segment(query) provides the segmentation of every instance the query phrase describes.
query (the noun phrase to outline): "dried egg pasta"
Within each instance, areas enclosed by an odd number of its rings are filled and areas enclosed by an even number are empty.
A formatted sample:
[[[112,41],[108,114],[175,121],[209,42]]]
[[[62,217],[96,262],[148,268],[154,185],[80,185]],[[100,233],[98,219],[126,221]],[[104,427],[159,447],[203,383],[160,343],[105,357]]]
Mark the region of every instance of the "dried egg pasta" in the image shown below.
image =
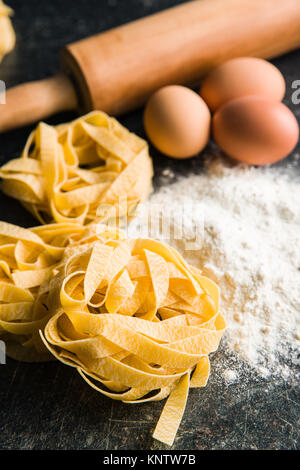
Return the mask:
[[[30,135],[20,158],[11,160],[1,167],[2,189],[6,194],[17,199],[43,223],[49,222],[86,224],[96,221],[119,220],[123,217],[131,216],[139,203],[147,198],[151,189],[151,182],[153,170],[146,141],[131,133],[117,121],[100,111],[94,111],[69,123],[54,127],[41,122]]]
[[[15,35],[13,27],[9,17],[13,14],[12,9],[7,6],[0,0],[0,62],[6,54],[10,52],[14,48],[15,44]]]
[[[201,387],[206,385],[210,369],[208,355],[217,348],[225,327],[225,322],[219,311],[219,294],[217,286],[210,280],[202,276],[198,270],[190,267],[176,251],[170,247],[149,239],[126,240],[122,239],[116,240],[111,239],[104,242],[99,240],[85,250],[70,256],[60,268],[56,278],[59,285],[59,301],[41,335],[47,347],[57,359],[76,368],[88,384],[108,397],[130,403],[159,400],[169,396],[154,433],[155,438],[167,444],[172,445],[185,408],[189,387]]]
[[[99,111],[95,111],[70,123],[52,127],[42,122],[30,135],[20,158],[11,161],[1,167],[2,188],[6,194],[16,198],[43,223],[50,220],[56,223],[25,229],[0,221],[0,335],[5,338],[8,354],[17,359],[35,361],[55,358],[75,368],[89,385],[108,397],[128,403],[140,403],[168,398],[153,435],[157,439],[171,446],[183,415],[190,387],[205,387],[210,371],[209,354],[217,349],[225,327],[225,321],[219,311],[219,290],[213,281],[201,275],[200,271],[188,265],[176,250],[157,241],[146,239],[127,240],[121,231],[109,228],[111,223],[132,215],[135,207],[148,196],[151,188],[152,164],[145,141],[130,133],[114,119]]]
[[[47,225],[26,229],[4,222],[0,222],[0,336],[5,337],[8,355],[16,359],[34,361],[47,359],[48,353],[41,340],[38,331],[44,328],[51,315],[50,310],[56,302],[55,295],[55,275],[60,263],[63,263],[65,258],[89,245],[97,241],[103,240],[112,236],[103,226],[94,224],[88,227],[67,223]],[[120,232],[115,232],[113,236],[121,236]]]

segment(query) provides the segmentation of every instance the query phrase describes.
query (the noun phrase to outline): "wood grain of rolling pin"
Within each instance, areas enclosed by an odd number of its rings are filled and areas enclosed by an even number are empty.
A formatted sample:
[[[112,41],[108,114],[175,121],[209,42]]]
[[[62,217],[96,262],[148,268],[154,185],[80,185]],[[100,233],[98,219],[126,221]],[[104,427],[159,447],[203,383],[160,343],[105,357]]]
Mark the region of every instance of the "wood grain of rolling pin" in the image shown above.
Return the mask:
[[[240,56],[255,56],[265,58],[271,58],[300,46],[300,0],[194,0],[139,20],[127,24],[66,46],[61,53],[62,72],[52,78],[17,86],[7,91],[5,105],[0,106],[0,132],[35,122],[57,112],[76,109],[81,113],[94,109],[101,109],[115,116],[141,106],[150,94],[161,86],[173,83],[179,84],[196,85],[202,75],[218,64],[230,58]]]

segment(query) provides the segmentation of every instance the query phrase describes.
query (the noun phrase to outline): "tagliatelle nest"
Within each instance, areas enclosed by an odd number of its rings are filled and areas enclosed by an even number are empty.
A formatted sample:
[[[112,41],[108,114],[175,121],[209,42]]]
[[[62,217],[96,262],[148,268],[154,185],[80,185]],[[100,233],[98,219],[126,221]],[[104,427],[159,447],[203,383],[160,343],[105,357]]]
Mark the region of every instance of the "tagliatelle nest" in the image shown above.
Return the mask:
[[[59,265],[73,253],[81,250],[98,240],[104,240],[112,234],[105,231],[105,227],[94,224],[87,227],[69,223],[45,225],[26,229],[4,222],[0,222],[0,333],[1,337],[5,336],[7,354],[15,359],[29,361],[35,361],[53,359],[48,353],[39,335],[39,330],[44,328],[51,316],[51,311],[57,301],[55,297],[55,277]],[[114,232],[113,236],[117,237],[119,232]]]
[[[219,291],[213,281],[201,275],[200,271],[188,265],[174,249],[156,241],[147,239],[127,240],[122,232],[108,230],[106,226],[94,224],[85,227],[71,223],[46,225],[29,229],[23,229],[7,223],[0,223],[0,336],[5,338],[9,347],[7,351],[14,358],[33,361],[50,359],[46,353],[77,369],[87,383],[108,397],[130,403],[160,400],[169,396],[154,433],[155,438],[170,445],[172,444],[182,417],[190,387],[201,387],[206,385],[210,369],[208,354],[217,348],[225,327],[225,322],[219,311]]]
[[[0,62],[2,61],[3,57],[13,49],[15,45],[15,39],[16,41],[14,30],[11,22],[9,17],[13,14],[12,9],[5,5],[2,0],[0,0]]]
[[[58,274],[60,304],[45,327],[43,337],[46,345],[56,358],[76,368],[85,380],[94,388],[109,397],[131,403],[159,400],[168,396],[168,400],[154,433],[154,438],[171,445],[174,439],[185,408],[189,387],[200,387],[206,385],[209,373],[209,353],[216,350],[225,327],[225,322],[219,311],[219,294],[217,286],[196,269],[189,266],[175,250],[161,243],[147,239],[131,240],[109,240],[105,243],[98,241],[85,251],[70,257]]]
[[[139,203],[146,200],[151,189],[151,182],[153,171],[146,141],[131,133],[113,118],[100,111],[94,111],[69,123],[53,127],[41,122],[30,135],[20,158],[11,160],[0,168],[0,175],[3,179],[2,190],[8,195],[17,199],[43,223],[48,222],[87,224],[96,221],[119,220],[132,214]]]

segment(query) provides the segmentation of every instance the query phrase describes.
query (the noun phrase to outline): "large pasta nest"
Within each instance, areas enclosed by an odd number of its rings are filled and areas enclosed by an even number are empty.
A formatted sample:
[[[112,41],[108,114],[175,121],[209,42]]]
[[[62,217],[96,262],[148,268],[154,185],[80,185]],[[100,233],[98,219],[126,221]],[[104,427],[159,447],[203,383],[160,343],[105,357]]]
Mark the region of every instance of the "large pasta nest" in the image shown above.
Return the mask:
[[[21,358],[20,346],[31,353],[24,359],[43,360],[47,350],[55,357],[66,364],[75,367],[87,382],[106,396],[127,402],[138,402],[158,400],[170,395],[153,436],[169,444],[173,442],[187,399],[189,387],[200,387],[206,384],[209,373],[209,353],[216,350],[225,327],[225,322],[219,311],[219,291],[213,281],[201,275],[199,270],[188,265],[176,250],[157,241],[146,239],[127,240],[122,232],[109,230],[105,227],[94,224],[84,227],[74,224],[54,224],[28,229],[22,229],[9,224],[0,223],[0,266],[1,270],[0,289],[0,327],[10,340],[20,347],[11,348],[12,356]]]

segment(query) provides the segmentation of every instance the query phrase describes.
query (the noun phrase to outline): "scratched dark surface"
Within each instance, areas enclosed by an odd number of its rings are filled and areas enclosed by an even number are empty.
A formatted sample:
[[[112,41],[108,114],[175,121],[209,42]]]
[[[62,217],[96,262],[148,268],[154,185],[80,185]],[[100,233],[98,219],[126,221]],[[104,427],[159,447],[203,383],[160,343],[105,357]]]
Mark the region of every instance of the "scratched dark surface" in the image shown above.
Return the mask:
[[[38,364],[27,364],[9,360],[6,365],[0,365],[0,449],[157,449],[165,447],[154,441],[151,436],[164,403],[160,402],[140,405],[123,404],[104,397],[86,385],[74,370],[57,362]],[[212,358],[212,372],[206,389],[191,390],[185,414],[173,448],[182,449],[299,449],[299,387],[294,384],[258,378],[253,371],[244,368],[237,382],[231,385],[225,383],[222,372],[226,368],[236,369],[237,365],[236,358],[228,354],[223,344]],[[45,1],[37,0],[6,0],[15,10],[14,24],[17,35],[17,47],[0,65],[0,79],[4,80],[8,87],[25,81],[46,77],[58,70],[58,51],[65,44],[181,2],[165,0],[78,0],[74,1],[58,0]],[[292,105],[292,81],[300,79],[300,51],[296,51],[273,61],[285,75],[287,86],[285,102],[300,119],[300,105]],[[163,184],[162,171],[171,166],[176,175],[193,171],[201,171],[201,156],[184,162],[173,161],[152,150],[155,168],[155,187]],[[19,155],[31,127],[0,135],[0,164]],[[35,225],[36,221],[15,201],[0,194],[0,219],[26,226]],[[143,136],[141,111],[122,117],[122,122],[133,131]],[[47,119],[48,123],[58,123],[75,117],[70,113]]]

